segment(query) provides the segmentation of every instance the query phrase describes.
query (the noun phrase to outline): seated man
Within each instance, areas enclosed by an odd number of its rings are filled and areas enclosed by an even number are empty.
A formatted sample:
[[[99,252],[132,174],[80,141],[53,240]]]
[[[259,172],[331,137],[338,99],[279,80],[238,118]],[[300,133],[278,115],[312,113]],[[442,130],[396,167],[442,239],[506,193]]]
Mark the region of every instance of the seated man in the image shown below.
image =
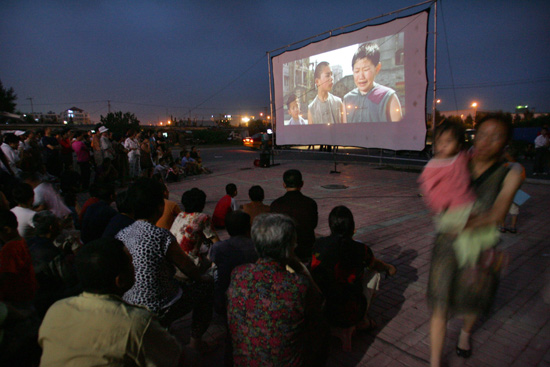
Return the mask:
[[[214,296],[214,300],[215,310],[221,315],[226,315],[226,291],[229,286],[231,273],[237,266],[248,263],[254,263],[258,257],[250,236],[250,216],[246,213],[242,211],[236,211],[227,213],[225,221],[227,231],[231,237],[223,241],[217,242],[213,244],[210,256],[211,260],[216,266]]]
[[[271,203],[270,209],[272,213],[279,213],[288,215],[296,222],[297,240],[297,246],[295,252],[302,262],[306,263],[311,260],[311,250],[315,241],[315,235],[314,231],[318,223],[318,209],[317,204],[314,199],[304,195],[301,191],[304,184],[300,170],[291,169],[284,172],[283,179],[283,185],[287,193]]]
[[[100,365],[121,366],[175,366],[180,359],[181,348],[177,341],[158,322],[153,314],[144,308],[128,304],[120,298],[134,283],[134,271],[130,255],[119,240],[102,238],[84,245],[79,251],[76,258],[77,272],[84,291],[81,295],[58,301],[49,309],[40,328],[38,341],[43,350],[40,366],[96,366]]]

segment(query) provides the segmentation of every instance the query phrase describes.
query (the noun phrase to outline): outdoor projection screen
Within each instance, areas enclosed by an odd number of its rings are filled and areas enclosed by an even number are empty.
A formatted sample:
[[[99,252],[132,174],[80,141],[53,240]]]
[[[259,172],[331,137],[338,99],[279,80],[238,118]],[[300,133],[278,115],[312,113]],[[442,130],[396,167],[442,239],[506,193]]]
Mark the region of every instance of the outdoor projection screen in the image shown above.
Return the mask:
[[[426,73],[426,51],[428,10],[407,17],[399,18],[383,24],[365,27],[355,31],[338,35],[294,50],[285,52],[272,58],[275,115],[276,119],[276,144],[281,145],[318,144],[380,148],[396,150],[424,150],[426,129],[425,125],[427,80]],[[378,48],[380,65],[374,65]]]

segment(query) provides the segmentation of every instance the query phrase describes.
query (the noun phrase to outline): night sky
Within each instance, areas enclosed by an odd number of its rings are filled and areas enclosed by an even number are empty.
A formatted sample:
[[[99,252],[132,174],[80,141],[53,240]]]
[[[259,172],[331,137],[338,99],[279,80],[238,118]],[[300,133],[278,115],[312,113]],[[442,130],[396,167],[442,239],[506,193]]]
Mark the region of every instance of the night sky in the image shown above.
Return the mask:
[[[13,87],[18,97],[17,108],[23,112],[31,112],[29,97],[33,98],[34,112],[60,112],[73,106],[85,109],[96,123],[108,110],[107,100],[111,100],[111,111],[134,112],[142,123],[165,121],[169,115],[185,118],[209,119],[212,114],[258,114],[269,107],[268,68],[266,52],[326,31],[416,4],[420,2],[395,0],[379,1],[354,0],[338,1],[261,1],[192,0],[188,1],[52,1],[0,1],[0,79],[6,87]],[[500,110],[512,112],[517,104],[533,106],[536,112],[550,113],[550,50],[548,37],[550,33],[550,1],[461,0],[438,2],[438,96],[442,101],[439,110],[467,109],[472,101],[478,101],[480,110]],[[429,35],[428,48],[428,72],[431,91],[433,78],[433,35]],[[430,31],[433,32],[433,6],[430,18]],[[399,15],[422,10],[425,5]]]

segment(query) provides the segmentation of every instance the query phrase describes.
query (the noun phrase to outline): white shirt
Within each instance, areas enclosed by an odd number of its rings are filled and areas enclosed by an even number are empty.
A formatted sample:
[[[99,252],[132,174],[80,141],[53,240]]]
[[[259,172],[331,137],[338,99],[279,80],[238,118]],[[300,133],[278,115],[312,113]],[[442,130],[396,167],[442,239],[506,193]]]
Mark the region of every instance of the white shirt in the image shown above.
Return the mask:
[[[540,135],[536,137],[534,142],[535,146],[535,148],[540,148],[548,146],[548,137],[546,136]]]
[[[18,227],[17,227],[19,235],[26,239],[32,237],[34,233],[33,217],[37,212],[31,209],[25,208],[18,206],[15,207],[10,210],[17,216]]]
[[[35,199],[33,204],[34,206],[45,205],[46,209],[51,211],[55,215],[59,218],[62,218],[70,214],[71,214],[71,210],[65,205],[60,196],[55,190],[51,184],[44,182],[34,188]]]
[[[125,140],[124,146],[128,151],[128,156],[131,157],[140,156],[140,148],[139,144],[136,139],[130,138],[130,137]]]
[[[5,143],[3,143],[0,147],[5,155],[9,165],[13,172],[16,173],[19,171],[16,166],[16,163],[20,160],[18,152],[12,148],[12,147]],[[2,168],[4,168],[3,162],[2,164]]]

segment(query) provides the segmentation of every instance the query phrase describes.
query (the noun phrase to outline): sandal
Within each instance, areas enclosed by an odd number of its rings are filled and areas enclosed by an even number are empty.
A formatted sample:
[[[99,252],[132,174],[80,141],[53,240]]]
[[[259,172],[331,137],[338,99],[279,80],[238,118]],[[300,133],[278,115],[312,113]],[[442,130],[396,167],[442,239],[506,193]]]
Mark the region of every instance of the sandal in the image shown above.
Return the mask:
[[[516,234],[517,233],[517,229],[515,227],[513,228],[506,228],[507,231],[513,234]]]
[[[504,227],[499,225],[498,228],[498,229],[501,233],[505,233],[507,232],[507,228]]]
[[[356,325],[356,330],[359,331],[367,331],[374,330],[378,328],[378,324],[376,322],[373,318],[367,316],[366,318],[362,320],[359,324]]]

